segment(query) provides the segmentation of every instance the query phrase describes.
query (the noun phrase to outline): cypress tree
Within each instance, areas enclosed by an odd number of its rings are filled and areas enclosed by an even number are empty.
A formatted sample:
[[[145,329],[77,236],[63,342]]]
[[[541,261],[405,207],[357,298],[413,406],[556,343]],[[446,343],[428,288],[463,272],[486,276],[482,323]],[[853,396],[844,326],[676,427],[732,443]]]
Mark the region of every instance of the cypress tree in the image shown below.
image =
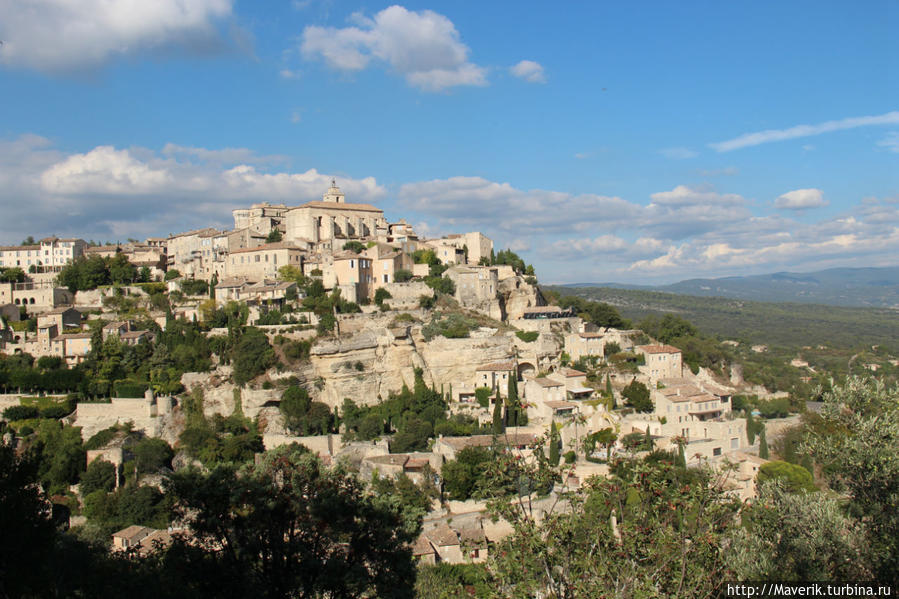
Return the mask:
[[[507,403],[509,407],[507,412],[511,412],[511,425],[517,427],[519,423],[520,402],[518,392],[517,381],[517,377],[514,371],[510,371],[508,376]]]
[[[550,435],[549,440],[550,444],[549,453],[549,463],[553,466],[558,466],[560,459],[560,454],[559,443],[556,426],[553,419],[551,420]]]
[[[746,431],[748,443],[750,445],[754,445],[756,432],[755,427],[755,421],[751,409],[747,412],[746,425]]]
[[[763,424],[760,434],[760,438],[759,457],[765,459],[769,459],[769,450],[766,438],[766,430]]]
[[[494,390],[495,392],[495,402],[493,416],[493,432],[496,436],[502,434],[504,430],[502,408],[502,400],[498,391],[495,386]]]
[[[685,455],[684,444],[685,443],[681,442],[677,444],[679,448],[678,451],[678,455],[676,460],[675,465],[680,468],[686,468],[686,460]]]
[[[647,451],[651,451],[654,447],[654,443],[651,436],[649,426],[647,426],[645,433],[644,443],[644,447]]]

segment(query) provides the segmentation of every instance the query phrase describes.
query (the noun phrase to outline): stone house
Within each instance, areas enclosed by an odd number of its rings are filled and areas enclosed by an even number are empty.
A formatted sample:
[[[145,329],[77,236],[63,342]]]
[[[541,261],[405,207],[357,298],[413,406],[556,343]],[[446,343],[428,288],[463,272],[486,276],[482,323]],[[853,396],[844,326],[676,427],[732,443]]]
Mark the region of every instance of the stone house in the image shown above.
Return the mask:
[[[563,383],[568,398],[579,400],[590,400],[595,390],[587,385],[587,373],[570,368],[561,368],[555,372],[550,374],[547,378]]]
[[[16,267],[20,268],[27,273],[33,267],[42,272],[57,272],[76,259],[84,255],[87,245],[84,240],[75,238],[61,239],[52,236],[41,240],[37,244],[14,246],[0,246],[0,267],[5,268]]]
[[[379,242],[363,251],[361,255],[372,260],[372,286],[375,290],[395,282],[395,273],[400,270],[412,270],[412,258],[407,254],[388,244]]]
[[[640,370],[649,377],[651,381],[658,381],[659,379],[668,378],[681,377],[683,373],[682,356],[681,352],[678,348],[668,345],[645,345],[634,348],[636,352],[644,356],[645,361],[645,365],[640,367]]]
[[[493,435],[473,435],[466,437],[454,437],[440,436],[434,443],[432,451],[442,456],[447,461],[456,459],[458,452],[467,447],[490,447],[494,440]],[[536,435],[531,433],[509,433],[501,437],[499,441],[502,445],[509,444],[514,450],[530,450],[536,443]]]
[[[508,392],[509,376],[517,376],[517,365],[515,361],[505,361],[492,363],[480,366],[476,369],[474,387],[486,387],[492,389],[496,388],[503,397],[507,396]]]
[[[301,272],[308,253],[295,244],[286,242],[278,242],[242,249],[236,250],[228,255],[226,266],[224,270],[226,277],[231,278],[241,277],[257,281],[277,278],[279,268],[286,266],[296,266]]]

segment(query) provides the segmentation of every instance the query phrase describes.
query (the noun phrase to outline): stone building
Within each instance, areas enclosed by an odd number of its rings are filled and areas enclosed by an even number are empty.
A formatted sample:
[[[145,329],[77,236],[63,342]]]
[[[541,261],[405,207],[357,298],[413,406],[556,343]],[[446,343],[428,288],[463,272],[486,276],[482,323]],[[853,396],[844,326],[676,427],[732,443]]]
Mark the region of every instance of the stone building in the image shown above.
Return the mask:
[[[83,255],[87,245],[84,240],[75,238],[61,239],[54,237],[48,237],[32,245],[8,246],[0,246],[0,268],[18,267],[27,272],[34,270],[41,272],[58,272],[63,267]]]
[[[258,281],[277,278],[280,267],[291,265],[302,271],[307,251],[289,242],[278,242],[232,251],[228,256],[224,275],[228,277],[242,277]]]
[[[344,195],[333,180],[332,185],[324,195],[322,201],[312,201],[297,207],[288,209],[284,217],[285,240],[290,241],[302,240],[318,244],[326,242],[321,249],[340,250],[343,244],[332,242],[336,240],[367,239],[375,239],[380,235],[386,236],[388,225],[382,210],[368,204],[356,203],[346,203]]]
[[[643,355],[645,359],[645,365],[641,367],[641,371],[648,375],[651,381],[656,381],[663,378],[673,378],[682,376],[683,371],[681,351],[675,347],[667,345],[644,345],[635,347],[636,352]]]

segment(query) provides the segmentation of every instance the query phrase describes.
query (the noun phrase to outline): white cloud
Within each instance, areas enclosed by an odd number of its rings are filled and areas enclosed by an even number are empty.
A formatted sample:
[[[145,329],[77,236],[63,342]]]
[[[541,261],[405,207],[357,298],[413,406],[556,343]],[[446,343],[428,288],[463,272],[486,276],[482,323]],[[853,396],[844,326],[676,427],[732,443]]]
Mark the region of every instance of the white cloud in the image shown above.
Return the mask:
[[[678,206],[701,205],[705,206],[726,205],[743,205],[744,199],[736,194],[720,194],[709,188],[701,187],[692,187],[680,185],[669,191],[659,192],[651,194],[652,204],[649,206]]]
[[[287,68],[279,70],[279,75],[281,78],[290,80],[293,79],[298,79],[301,75],[300,71],[296,70],[286,69]]]
[[[830,121],[813,125],[800,125],[784,129],[774,129],[744,134],[726,141],[709,144],[709,146],[719,152],[726,152],[747,147],[773,142],[818,135],[825,133],[868,126],[899,124],[899,111],[893,111],[882,115],[855,117]]]
[[[372,18],[354,14],[353,19],[358,25],[342,28],[308,26],[303,31],[301,49],[307,59],[321,58],[331,68],[344,71],[359,71],[369,66],[373,59],[381,60],[404,77],[408,84],[426,91],[437,91],[460,85],[487,85],[486,69],[468,61],[469,49],[462,41],[453,23],[444,16],[429,10],[416,12],[394,5],[379,12]]]
[[[95,193],[131,195],[158,192],[172,181],[169,173],[164,169],[154,168],[134,158],[128,150],[117,150],[110,146],[100,146],[87,153],[72,155],[65,160],[52,166],[41,175],[41,186],[47,192],[57,194],[74,194]]]
[[[877,142],[877,146],[886,148],[889,152],[899,153],[899,131],[895,131],[888,133],[886,137]]]
[[[829,204],[823,197],[821,190],[812,188],[808,189],[800,189],[788,192],[778,197],[775,201],[775,206],[779,209],[784,209],[797,211],[812,208],[823,207]]]
[[[671,148],[666,148],[659,151],[660,154],[667,158],[680,160],[683,159],[689,159],[698,156],[698,152],[685,147],[673,147]]]
[[[404,208],[437,218],[449,225],[473,225],[488,222],[496,229],[509,232],[531,231],[540,233],[589,229],[596,226],[609,227],[625,222],[639,213],[639,207],[619,198],[592,194],[575,195],[545,190],[520,190],[507,183],[497,183],[478,177],[453,177],[446,179],[405,184],[399,190],[399,205]]]
[[[216,26],[218,22],[230,16],[232,11],[232,0],[80,0],[42,0],[38,1],[0,0],[0,38],[4,41],[0,51],[0,63],[9,66],[31,68],[46,72],[87,69],[98,66],[113,58],[146,51],[169,52],[174,47],[206,53],[223,46]]]
[[[544,68],[540,63],[529,60],[522,60],[510,68],[510,72],[516,77],[530,83],[546,83]]]
[[[0,238],[17,242],[23,233],[41,235],[52,233],[106,238],[110,235],[141,237],[150,234],[162,234],[204,226],[230,227],[230,210],[262,200],[293,205],[319,198],[330,183],[330,176],[313,169],[297,172],[264,168],[265,160],[246,148],[215,150],[167,144],[160,153],[143,148],[122,149],[101,145],[83,153],[66,155],[53,148],[50,141],[37,136],[24,136],[12,141],[0,141],[0,214],[16,216],[0,219]],[[376,202],[384,198],[386,191],[373,177],[357,178],[338,176],[338,183],[352,201]]]

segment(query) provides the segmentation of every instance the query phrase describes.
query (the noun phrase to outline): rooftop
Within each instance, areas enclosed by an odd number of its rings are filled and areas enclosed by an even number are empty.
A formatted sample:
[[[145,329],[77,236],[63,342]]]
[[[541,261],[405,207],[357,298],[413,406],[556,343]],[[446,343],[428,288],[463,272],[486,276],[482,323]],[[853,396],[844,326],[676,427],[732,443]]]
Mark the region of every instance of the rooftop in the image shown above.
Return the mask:
[[[648,354],[666,354],[681,353],[681,350],[675,347],[668,345],[644,345],[642,346],[638,346],[636,349]]]
[[[475,370],[479,372],[484,371],[512,371],[516,370],[516,366],[515,362],[511,361],[505,361],[503,362],[495,362],[480,366]]]

